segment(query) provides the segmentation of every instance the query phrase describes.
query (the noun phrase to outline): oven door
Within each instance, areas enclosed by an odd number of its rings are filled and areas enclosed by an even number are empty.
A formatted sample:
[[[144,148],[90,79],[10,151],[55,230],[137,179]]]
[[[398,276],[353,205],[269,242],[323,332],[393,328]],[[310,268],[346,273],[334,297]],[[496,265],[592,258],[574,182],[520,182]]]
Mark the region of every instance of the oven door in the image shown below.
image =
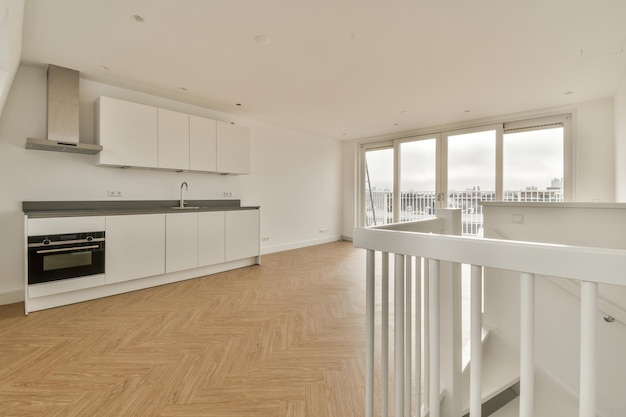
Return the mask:
[[[90,235],[88,239],[77,239],[70,241],[54,241],[55,237],[29,237],[28,258],[28,284],[33,284],[105,273],[105,245],[104,238],[94,238]],[[37,240],[44,243],[29,243]]]

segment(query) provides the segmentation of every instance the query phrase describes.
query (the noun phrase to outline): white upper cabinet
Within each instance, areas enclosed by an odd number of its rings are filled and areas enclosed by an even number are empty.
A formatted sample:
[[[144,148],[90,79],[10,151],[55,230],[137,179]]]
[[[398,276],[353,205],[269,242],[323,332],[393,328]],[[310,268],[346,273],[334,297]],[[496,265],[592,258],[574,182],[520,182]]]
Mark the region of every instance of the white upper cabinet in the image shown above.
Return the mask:
[[[189,170],[214,172],[217,171],[216,138],[216,121],[211,119],[190,115],[189,118]]]
[[[101,96],[95,103],[95,132],[96,142],[104,147],[98,155],[98,165],[104,165],[167,169],[172,170],[213,172],[231,174],[250,174],[250,136],[248,128],[214,120],[178,112]]]
[[[157,115],[157,111],[155,107],[104,97],[100,97],[96,102],[96,110],[94,114],[95,122],[95,133],[96,143],[102,145],[103,149],[98,155],[98,164],[102,165],[125,166],[156,168],[158,164]]]
[[[190,130],[188,114],[173,111],[159,108],[158,111],[158,168],[181,170],[189,170],[189,165],[190,151],[189,134]]]
[[[249,132],[248,128],[223,122],[217,121],[217,172],[223,173],[246,174],[250,174],[250,145]]]

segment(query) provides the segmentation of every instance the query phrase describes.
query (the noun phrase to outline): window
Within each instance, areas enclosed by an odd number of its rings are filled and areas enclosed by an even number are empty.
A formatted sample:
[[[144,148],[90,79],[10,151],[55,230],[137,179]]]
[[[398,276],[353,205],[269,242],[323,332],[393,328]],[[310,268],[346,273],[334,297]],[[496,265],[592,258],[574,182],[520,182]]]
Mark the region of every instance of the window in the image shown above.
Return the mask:
[[[443,132],[363,145],[360,200],[361,225],[369,226],[415,220],[431,217],[437,207],[459,207],[463,214],[463,233],[469,235],[482,235],[482,202],[487,201],[526,201],[541,202],[574,200],[571,154],[570,114],[548,117],[515,121],[468,129]]]

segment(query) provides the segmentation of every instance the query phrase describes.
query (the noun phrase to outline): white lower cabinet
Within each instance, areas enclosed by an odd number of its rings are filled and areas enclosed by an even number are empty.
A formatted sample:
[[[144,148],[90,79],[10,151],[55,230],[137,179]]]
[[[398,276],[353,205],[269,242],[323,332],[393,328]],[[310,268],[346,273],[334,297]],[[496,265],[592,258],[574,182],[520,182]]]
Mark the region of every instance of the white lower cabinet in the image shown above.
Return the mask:
[[[259,210],[243,210],[239,211],[229,211],[225,212],[225,260],[229,261],[246,258],[259,256],[260,248],[260,227]]]
[[[198,213],[198,266],[204,266],[222,263],[225,259],[225,212],[206,212]]]
[[[198,266],[198,213],[176,213],[174,214],[166,214],[166,246],[165,251],[166,255],[165,268],[166,273],[174,272],[194,268]]]
[[[144,215],[123,215],[106,217],[106,283],[109,284],[163,274],[165,270],[165,214],[148,214]]]

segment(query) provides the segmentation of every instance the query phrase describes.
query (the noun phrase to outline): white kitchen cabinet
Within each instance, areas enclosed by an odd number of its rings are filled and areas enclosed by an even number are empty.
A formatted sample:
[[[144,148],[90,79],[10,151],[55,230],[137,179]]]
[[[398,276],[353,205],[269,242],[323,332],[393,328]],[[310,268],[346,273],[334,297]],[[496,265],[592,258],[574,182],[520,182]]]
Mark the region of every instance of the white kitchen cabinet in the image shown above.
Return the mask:
[[[246,174],[250,174],[250,141],[248,128],[219,121],[217,121],[217,172],[223,173]]]
[[[189,115],[187,114],[159,108],[158,111],[158,167],[166,169],[185,170],[189,169],[190,146],[189,139]]]
[[[165,268],[166,273],[174,272],[198,267],[198,213],[180,213],[166,214],[166,247],[165,251],[166,255]]]
[[[220,211],[218,212],[204,212],[198,213],[198,266],[204,266],[216,264],[224,262],[225,258],[225,213]]]
[[[249,210],[229,211],[225,212],[225,260],[229,261],[246,258],[259,256],[260,250],[260,228],[259,209]]]
[[[105,272],[107,284],[163,274],[165,270],[165,214],[144,214],[140,215],[106,216],[106,263]]]
[[[216,140],[216,121],[211,119],[190,115],[189,118],[189,170],[214,172],[217,171],[217,158],[216,153],[217,149]]]
[[[158,167],[157,108],[151,106],[119,100],[107,97],[101,97],[96,101],[94,114],[95,124],[95,133],[96,143],[102,145],[103,149],[97,156],[99,165],[128,166],[154,168]]]

